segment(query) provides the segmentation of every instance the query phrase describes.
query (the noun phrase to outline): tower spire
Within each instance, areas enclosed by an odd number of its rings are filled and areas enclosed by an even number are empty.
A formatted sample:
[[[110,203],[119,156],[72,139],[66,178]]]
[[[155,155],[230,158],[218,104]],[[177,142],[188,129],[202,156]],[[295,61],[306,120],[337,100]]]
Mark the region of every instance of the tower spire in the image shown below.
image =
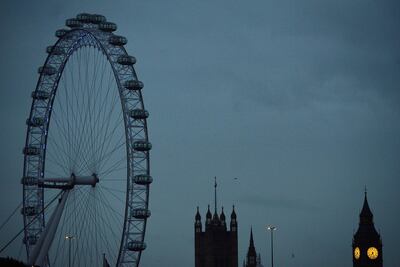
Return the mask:
[[[254,243],[253,236],[252,228],[251,226],[250,240],[250,247],[254,247]]]
[[[257,265],[257,255],[254,244],[252,228],[251,226],[250,237],[250,239],[249,246],[247,254],[247,267],[256,267]]]
[[[217,187],[216,176],[213,178],[215,179],[214,182],[214,199],[215,209],[215,213],[217,213]]]

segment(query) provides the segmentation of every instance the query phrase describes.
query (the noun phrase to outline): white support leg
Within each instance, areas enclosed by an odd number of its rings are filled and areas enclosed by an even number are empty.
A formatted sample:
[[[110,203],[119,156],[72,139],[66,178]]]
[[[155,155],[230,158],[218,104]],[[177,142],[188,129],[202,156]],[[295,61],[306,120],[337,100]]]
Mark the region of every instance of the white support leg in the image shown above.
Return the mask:
[[[60,199],[58,205],[54,211],[39,239],[34,248],[31,254],[30,254],[28,262],[29,266],[37,265],[40,266],[44,266],[47,254],[52,242],[61,218],[63,213],[63,210],[69,194],[69,190],[65,190]]]

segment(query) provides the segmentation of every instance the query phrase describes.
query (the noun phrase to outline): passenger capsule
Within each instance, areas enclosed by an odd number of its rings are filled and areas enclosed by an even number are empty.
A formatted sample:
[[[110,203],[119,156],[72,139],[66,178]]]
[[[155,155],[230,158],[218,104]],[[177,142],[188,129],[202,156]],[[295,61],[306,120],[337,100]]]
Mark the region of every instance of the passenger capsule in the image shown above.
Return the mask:
[[[115,23],[109,22],[104,22],[99,24],[99,29],[106,32],[112,32],[117,30],[117,25]]]
[[[143,82],[136,80],[129,80],[124,83],[124,87],[129,90],[141,90],[144,86]]]
[[[86,23],[89,23],[91,18],[91,14],[85,13],[81,13],[77,15],[76,18],[78,21]]]
[[[21,209],[21,214],[23,215],[30,216],[34,216],[38,214],[38,209],[36,207],[32,206],[26,206]]]
[[[146,249],[146,243],[145,243],[141,241],[137,241],[136,240],[128,242],[127,247],[128,250],[135,251],[141,251],[145,249]]]
[[[30,119],[27,119],[26,123],[28,126],[35,127],[39,127],[44,125],[45,120],[43,118],[39,117],[34,117]]]
[[[105,22],[106,22],[106,17],[102,15],[97,14],[94,14],[90,15],[90,17],[89,22],[95,24],[99,24]]]
[[[55,35],[56,37],[61,38],[65,36],[69,31],[70,30],[64,29],[60,29],[56,31]]]
[[[38,240],[38,237],[35,235],[31,235],[33,234],[29,235],[23,238],[23,242],[24,244],[35,245]]]
[[[118,57],[117,62],[122,65],[134,65],[136,62],[136,58],[132,56],[126,55],[122,55]]]
[[[146,185],[151,184],[153,180],[152,176],[143,174],[141,175],[135,175],[133,179],[134,183],[141,185]]]
[[[58,55],[63,55],[64,53],[64,49],[58,46],[49,46],[46,48],[46,52],[49,54]]]
[[[33,155],[39,155],[41,151],[42,150],[38,147],[34,146],[28,146],[23,149],[23,153],[26,155],[32,156]]]
[[[134,119],[145,119],[149,117],[149,114],[147,110],[141,109],[133,109],[135,110],[130,110],[129,115]]]
[[[65,23],[66,26],[72,28],[78,28],[83,26],[82,22],[76,19],[72,18],[73,19],[67,19]]]
[[[56,68],[55,68],[51,66],[41,66],[40,68],[39,66],[38,73],[40,74],[49,76],[53,75],[57,72]]]
[[[138,208],[136,209],[132,209],[131,212],[131,216],[137,219],[145,219],[149,217],[150,217],[151,213],[150,210],[143,208]]]
[[[123,45],[127,44],[127,38],[126,38],[122,36],[121,36],[114,35],[109,38],[109,43],[113,45],[119,46],[123,46]]]
[[[149,142],[142,140],[138,141],[137,141],[133,143],[133,148],[138,151],[147,151],[151,150],[152,146],[153,145]]]
[[[38,179],[35,177],[30,177],[29,176],[21,178],[21,184],[31,186],[37,185],[38,183]]]
[[[45,100],[49,98],[50,97],[50,93],[49,93],[45,91],[37,90],[38,91],[33,91],[31,95],[33,99],[40,100]]]

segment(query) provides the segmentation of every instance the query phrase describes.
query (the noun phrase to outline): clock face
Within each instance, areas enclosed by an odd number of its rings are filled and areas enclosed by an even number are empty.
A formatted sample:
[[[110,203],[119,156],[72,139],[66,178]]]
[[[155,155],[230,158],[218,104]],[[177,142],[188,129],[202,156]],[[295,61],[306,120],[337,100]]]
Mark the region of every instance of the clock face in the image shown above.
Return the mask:
[[[378,256],[378,251],[375,247],[371,247],[369,248],[368,248],[367,252],[367,256],[371,259],[376,259]]]
[[[356,247],[354,250],[354,258],[358,260],[360,257],[360,251],[359,247]]]

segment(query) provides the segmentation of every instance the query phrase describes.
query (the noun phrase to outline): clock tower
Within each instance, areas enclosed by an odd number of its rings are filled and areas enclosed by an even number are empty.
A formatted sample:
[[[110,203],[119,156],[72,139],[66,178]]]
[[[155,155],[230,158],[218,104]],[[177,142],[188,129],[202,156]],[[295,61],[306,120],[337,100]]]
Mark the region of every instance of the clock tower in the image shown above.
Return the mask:
[[[353,267],[383,267],[383,258],[382,243],[380,235],[376,230],[374,224],[373,219],[373,215],[370,209],[367,198],[367,192],[365,191],[364,203],[360,215],[359,226],[357,232],[354,234],[352,246],[353,250]]]

